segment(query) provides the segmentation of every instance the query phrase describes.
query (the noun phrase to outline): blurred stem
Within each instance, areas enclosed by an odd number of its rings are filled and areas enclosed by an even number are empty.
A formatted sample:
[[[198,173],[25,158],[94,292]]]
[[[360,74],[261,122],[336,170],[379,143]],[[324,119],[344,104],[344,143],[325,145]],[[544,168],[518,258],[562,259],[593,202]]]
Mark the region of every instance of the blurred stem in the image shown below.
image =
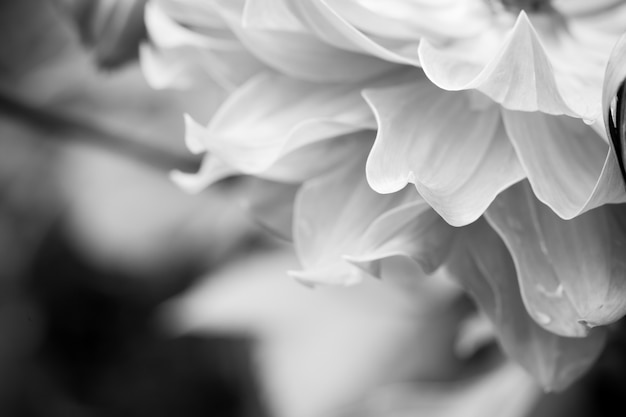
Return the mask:
[[[199,158],[190,154],[189,156],[178,155],[163,149],[129,137],[122,137],[96,127],[89,123],[64,114],[48,107],[43,107],[30,104],[5,94],[0,94],[0,112],[46,132],[47,136],[66,141],[78,141],[99,147],[106,150],[129,157],[141,163],[162,171],[168,171],[174,169],[178,169],[188,172],[196,172],[201,164]]]

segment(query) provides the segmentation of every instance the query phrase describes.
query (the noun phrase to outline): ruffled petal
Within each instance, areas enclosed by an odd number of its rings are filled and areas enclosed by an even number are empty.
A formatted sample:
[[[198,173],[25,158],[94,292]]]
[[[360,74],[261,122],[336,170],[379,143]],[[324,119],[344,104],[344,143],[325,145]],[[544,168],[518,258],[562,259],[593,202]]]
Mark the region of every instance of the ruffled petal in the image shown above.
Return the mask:
[[[522,183],[501,194],[487,211],[487,219],[500,235],[509,249],[515,263],[523,299],[529,313],[541,326],[559,335],[578,337],[587,335],[591,327],[609,324],[621,318],[626,312],[626,263],[623,252],[626,242],[625,217],[618,206],[605,206],[588,212],[572,220],[562,220],[535,198],[527,183]]]
[[[559,336],[542,328],[528,315],[521,297],[513,262],[501,239],[484,221],[480,220],[464,229],[464,234],[447,267],[451,272],[476,300],[478,304],[494,324],[498,338],[503,349],[509,356],[525,368],[546,391],[558,391],[564,389],[589,369],[602,351],[605,341],[605,332],[603,328],[595,329],[585,338],[571,338]],[[536,246],[533,242],[530,246]]]
[[[207,129],[187,118],[187,135],[197,138],[187,140],[203,143],[206,149],[243,173],[257,175],[267,172],[281,159],[286,160],[287,156],[300,159],[302,169],[327,167],[329,163],[340,160],[344,154],[341,148],[327,149],[334,144],[321,144],[326,140],[346,135],[351,139],[340,142],[352,148],[362,146],[358,141],[361,137],[371,137],[370,133],[349,135],[375,126],[371,112],[360,94],[360,87],[353,85],[321,85],[303,82],[274,74],[262,74],[253,79],[231,95],[214,116]],[[299,157],[293,154],[298,150],[305,147],[315,156],[324,157],[328,160]],[[321,145],[312,149],[312,145]],[[299,181],[303,178],[292,178]]]
[[[550,114],[559,115],[563,114],[578,117],[587,106],[585,102],[570,103],[566,101],[558,87],[553,68],[538,35],[525,13],[521,12],[513,28],[502,41],[501,28],[495,27],[480,37],[438,46],[424,39],[419,47],[419,55],[425,73],[436,84],[446,90],[457,90],[478,89],[507,109],[525,111],[539,111]]]
[[[504,134],[498,107],[487,104],[483,107],[475,106],[469,95],[442,91],[426,80],[383,89],[365,91],[364,96],[374,111],[379,125],[378,134],[367,163],[367,177],[372,188],[381,193],[395,192],[411,181],[430,205],[452,225],[463,225],[476,220],[484,211],[499,192],[524,177],[512,147]]]
[[[363,276],[360,269],[344,261],[343,255],[358,255],[362,239],[372,224],[387,212],[416,198],[416,192],[403,192],[387,195],[378,194],[369,187],[364,175],[365,154],[359,157],[355,155],[353,160],[336,170],[305,183],[297,194],[294,216],[294,243],[304,271],[292,271],[290,274],[303,282],[311,284],[335,284],[349,285],[359,282]],[[382,230],[372,232],[368,243],[375,249],[380,244],[384,244],[385,236]]]
[[[573,218],[590,209],[608,203],[625,202],[626,198],[618,164],[605,141],[591,128],[580,120],[564,116],[555,117],[539,113],[512,112],[504,110],[503,117],[506,129],[537,198],[548,205],[560,216],[566,219]]]
[[[318,82],[351,82],[373,78],[393,69],[393,64],[367,55],[339,49],[321,41],[310,33],[290,30],[275,30],[257,29],[245,25],[242,16],[232,9],[224,8],[221,13],[233,31],[252,54],[271,67],[287,75],[304,80]]]

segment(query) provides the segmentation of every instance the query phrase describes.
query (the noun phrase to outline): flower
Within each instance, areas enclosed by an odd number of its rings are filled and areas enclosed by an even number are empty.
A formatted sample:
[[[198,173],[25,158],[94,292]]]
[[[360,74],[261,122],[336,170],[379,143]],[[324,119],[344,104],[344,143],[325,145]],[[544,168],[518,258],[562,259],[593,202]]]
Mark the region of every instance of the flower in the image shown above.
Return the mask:
[[[371,0],[255,0],[241,1],[155,0],[148,4],[147,26],[155,41],[145,58],[147,75],[157,87],[193,88],[202,83],[218,84],[227,96],[206,125],[187,118],[186,144],[194,152],[208,152],[198,174],[174,173],[175,181],[195,192],[228,175],[245,174],[287,185],[281,203],[294,201],[292,237],[303,268],[289,273],[304,283],[355,284],[366,274],[379,277],[418,276],[442,271],[456,278],[474,297],[495,323],[503,349],[548,389],[562,389],[583,373],[601,352],[605,336],[604,327],[626,314],[626,270],[620,256],[626,241],[624,210],[609,204],[626,202],[620,167],[603,125],[614,131],[615,118],[603,120],[602,92],[610,51],[623,27],[624,4],[608,0],[590,5],[579,2],[452,0],[394,0],[384,5]],[[237,50],[237,59],[220,49],[224,38]],[[160,27],[185,36],[161,37]],[[252,65],[239,72],[242,55]],[[222,82],[226,75],[237,75],[235,83]],[[404,186],[412,182],[418,192]],[[202,77],[193,71],[204,68]]]

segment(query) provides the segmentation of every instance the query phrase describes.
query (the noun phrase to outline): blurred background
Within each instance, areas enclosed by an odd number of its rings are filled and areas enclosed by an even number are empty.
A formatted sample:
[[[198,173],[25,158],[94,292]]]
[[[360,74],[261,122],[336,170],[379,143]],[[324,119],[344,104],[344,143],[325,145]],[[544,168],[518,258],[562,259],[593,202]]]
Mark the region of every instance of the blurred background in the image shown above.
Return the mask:
[[[624,415],[614,409],[626,387],[624,331],[618,331],[595,369],[565,393],[544,395],[524,373],[501,356],[486,322],[456,285],[443,279],[391,284],[368,280],[356,287],[312,290],[292,281],[284,272],[297,266],[291,246],[256,225],[240,204],[241,194],[252,185],[246,178],[227,180],[197,195],[186,195],[169,180],[171,170],[196,171],[201,161],[186,150],[183,141],[183,105],[174,93],[153,91],[147,86],[136,61],[138,46],[144,41],[143,0],[0,0],[0,331],[0,416],[207,416],[240,417],[495,416]],[[200,97],[209,112],[220,98]]]

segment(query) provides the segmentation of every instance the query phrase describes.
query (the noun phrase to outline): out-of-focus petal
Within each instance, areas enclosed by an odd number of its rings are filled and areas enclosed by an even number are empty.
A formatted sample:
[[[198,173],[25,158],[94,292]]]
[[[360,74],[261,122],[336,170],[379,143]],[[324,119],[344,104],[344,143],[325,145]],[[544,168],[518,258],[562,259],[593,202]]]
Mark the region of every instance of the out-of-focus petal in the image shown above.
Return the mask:
[[[378,135],[367,164],[367,177],[370,184],[376,191],[384,193],[395,192],[411,181],[430,205],[452,225],[461,225],[470,223],[480,216],[499,192],[524,177],[512,147],[506,137],[500,118],[500,110],[495,106],[473,108],[470,95],[442,91],[426,80],[421,81],[383,89],[365,91],[364,96],[374,111],[379,125]]]
[[[147,3],[145,19],[151,41],[159,52],[151,55],[144,51],[144,67],[150,65],[148,75],[155,75],[160,73],[171,74],[169,78],[181,73],[186,74],[193,70],[203,72],[210,75],[212,79],[225,89],[230,90],[242,83],[258,72],[267,68],[244,48],[237,38],[230,31],[223,21],[218,29],[197,31],[186,26],[187,22],[177,22],[174,17],[168,14],[168,10],[161,2],[153,3]],[[209,8],[205,14],[216,19],[220,18],[218,12]],[[184,14],[183,19],[190,20],[188,16]],[[183,88],[190,88],[186,82]],[[184,83],[184,79],[176,83]]]
[[[337,417],[403,417],[427,415],[429,417],[483,417],[487,416],[510,417],[522,417],[537,414],[534,409],[541,396],[541,391],[533,379],[517,365],[509,361],[505,361],[475,374],[465,375],[457,380],[432,382],[414,381],[402,384],[391,384],[366,393],[359,403],[354,404]]]
[[[567,103],[558,87],[553,68],[538,35],[525,13],[521,12],[513,28],[502,41],[499,28],[492,28],[493,33],[485,32],[480,39],[475,38],[446,45],[437,46],[426,40],[421,41],[419,51],[420,59],[425,73],[436,84],[445,90],[455,90],[478,89],[509,110],[540,111],[548,114],[578,116],[580,109],[588,107],[586,102]],[[498,51],[492,56],[489,51]]]
[[[288,241],[292,240],[293,207],[296,194],[299,188],[300,184],[288,184],[280,183],[264,180],[257,178],[251,177],[245,179],[246,183],[242,188],[241,199],[244,208],[258,224],[280,238]]]
[[[192,141],[203,143],[206,149],[243,173],[250,174],[260,174],[267,171],[280,159],[285,159],[289,155],[293,158],[299,158],[293,152],[308,146],[311,153],[321,152],[326,160],[300,157],[301,169],[325,167],[343,155],[340,145],[336,154],[321,141],[376,127],[371,112],[360,94],[360,87],[353,85],[320,85],[294,80],[277,74],[261,74],[247,83],[229,97],[215,115],[206,129],[188,118],[186,135],[197,137]],[[311,145],[322,145],[311,150]],[[294,176],[293,180],[303,180]],[[348,145],[351,141],[341,142]]]
[[[205,72],[201,68],[196,57],[185,50],[160,51],[153,47],[147,44],[140,45],[139,58],[143,74],[150,87],[157,89],[168,89],[185,90],[190,89],[199,82],[213,82]]]
[[[362,272],[357,268],[344,261],[343,255],[357,255],[361,239],[373,223],[390,210],[417,198],[414,192],[401,192],[384,196],[371,190],[364,176],[365,155],[355,155],[353,160],[336,170],[328,174],[306,182],[299,191],[294,211],[294,243],[304,271],[292,271],[291,275],[304,282],[312,284],[337,284],[350,285],[360,281]]]
[[[595,131],[580,120],[564,116],[556,117],[539,113],[513,112],[504,110],[503,117],[506,129],[528,178],[537,197],[552,208],[560,216],[567,219],[572,218],[588,210],[606,203],[625,202],[626,198],[618,165],[607,144]]]
[[[195,173],[188,173],[177,170],[170,173],[170,177],[174,183],[187,192],[193,194],[198,193],[213,184],[223,179],[239,174],[239,171],[226,164],[221,160],[209,154],[204,157],[199,171]]]
[[[487,219],[500,235],[509,249],[515,263],[523,299],[529,314],[542,326],[548,330],[564,336],[582,337],[588,334],[590,327],[609,324],[621,318],[626,312],[626,262],[623,251],[626,246],[626,234],[624,214],[620,214],[615,206],[605,206],[588,212],[572,220],[562,220],[536,199],[527,183],[522,183],[501,194],[487,211]]]
[[[210,43],[207,38],[179,24],[170,16],[166,12],[158,2],[148,2],[145,7],[144,18],[151,42],[160,48],[173,48],[185,46],[209,47]]]
[[[306,32],[306,28],[303,24],[291,11],[288,3],[283,0],[246,0],[242,18],[243,26],[249,28],[272,30],[302,32]]]
[[[603,120],[609,136],[611,145],[623,177],[626,182],[626,168],[625,164],[626,154],[626,95],[624,87],[624,82],[626,79],[626,35],[623,35],[615,45],[611,54],[606,70],[602,96]]]
[[[310,33],[290,30],[277,30],[257,29],[245,25],[241,13],[230,7],[222,7],[221,13],[233,31],[252,54],[271,67],[285,74],[299,79],[318,82],[353,82],[372,78],[394,69],[394,64],[363,54],[340,49],[323,42]]]
[[[592,2],[585,0],[552,0],[552,4],[555,9],[569,17],[575,16],[578,17],[591,17],[595,15],[602,14],[609,12],[616,7],[617,7],[624,2],[621,0],[596,0]]]
[[[585,338],[571,338],[559,336],[542,328],[527,314],[518,286],[514,264],[503,242],[498,236],[482,219],[466,228],[463,237],[448,266],[451,272],[476,300],[479,305],[493,322],[502,348],[511,358],[522,365],[546,391],[556,391],[564,389],[589,369],[603,349],[606,334],[602,328],[595,329]]]

